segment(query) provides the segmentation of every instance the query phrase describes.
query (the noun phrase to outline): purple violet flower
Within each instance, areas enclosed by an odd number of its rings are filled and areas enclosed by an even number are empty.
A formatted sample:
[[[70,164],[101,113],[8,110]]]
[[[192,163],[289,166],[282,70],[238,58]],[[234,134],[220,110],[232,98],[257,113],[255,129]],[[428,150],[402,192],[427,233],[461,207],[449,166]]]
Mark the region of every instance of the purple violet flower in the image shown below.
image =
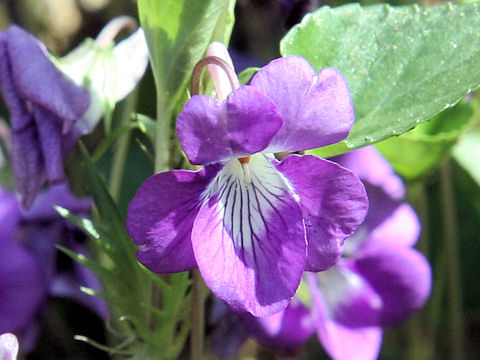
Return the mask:
[[[15,332],[23,329],[31,320],[46,295],[46,282],[42,275],[41,267],[34,255],[15,240],[16,231],[21,219],[20,207],[14,194],[0,188],[0,222],[3,228],[0,234],[0,274],[0,333],[9,332]]]
[[[198,267],[208,287],[235,312],[247,311],[256,316],[268,316],[285,308],[297,289],[304,271],[321,271],[333,266],[342,252],[343,242],[364,219],[368,205],[364,187],[352,172],[332,162],[312,156],[291,155],[278,162],[272,154],[281,151],[296,151],[319,147],[339,141],[347,135],[354,121],[354,114],[347,84],[339,72],[327,67],[317,74],[303,57],[292,56],[272,61],[255,75],[250,84],[234,89],[229,93],[217,88],[217,93],[228,93],[226,99],[214,99],[204,95],[194,95],[186,104],[177,119],[177,133],[182,147],[192,164],[206,165],[200,171],[174,170],[154,175],[141,186],[128,209],[127,232],[140,247],[137,254],[139,261],[154,272],[167,273],[190,270]]]
[[[65,185],[50,186],[46,191],[41,192],[29,210],[22,209],[14,193],[0,188],[0,221],[2,228],[0,235],[0,245],[2,249],[0,253],[0,333],[8,332],[21,333],[24,348],[29,348],[25,343],[25,338],[35,338],[35,320],[48,295],[70,297],[88,306],[98,314],[105,317],[107,313],[106,305],[102,300],[85,294],[80,291],[80,285],[100,290],[98,280],[87,269],[75,264],[72,269],[56,270],[57,250],[54,246],[59,243],[78,252],[83,251],[83,246],[78,240],[83,236],[56,212],[52,205],[59,205],[78,215],[89,212],[92,204],[90,199],[79,199],[73,196]]]
[[[19,27],[14,25],[6,31],[0,31],[0,83],[5,101],[10,111],[12,157],[13,169],[18,191],[21,196],[23,207],[28,208],[33,202],[36,196],[47,180],[51,183],[58,183],[64,180],[63,160],[81,134],[73,124],[87,111],[90,100],[88,92],[71,81],[49,60],[45,47],[35,38]]]
[[[314,323],[319,339],[330,356],[336,360],[347,360],[351,359],[370,360],[377,358],[381,346],[382,328],[404,320],[424,304],[430,292],[431,284],[431,272],[428,262],[419,252],[412,248],[419,236],[420,226],[417,216],[411,207],[402,201],[405,190],[400,180],[373,147],[360,149],[333,159],[357,172],[365,182],[370,203],[370,208],[366,220],[346,242],[344,255],[333,268],[318,274],[308,273],[304,275],[305,287],[296,295],[297,299],[309,298],[309,306],[312,310],[307,312],[307,307],[297,302],[289,305],[283,312],[275,315],[281,319],[289,319],[296,324]],[[263,319],[245,318],[252,334],[262,342],[284,350],[291,344],[282,340],[290,335],[298,339],[297,329],[300,325],[278,327],[275,332],[271,332],[271,323],[279,321],[271,316]],[[307,340],[309,336],[306,332],[303,341]],[[296,343],[297,347],[302,343],[301,339]]]
[[[19,346],[17,338],[12,334],[10,333],[0,334],[0,360],[16,360],[17,358]]]

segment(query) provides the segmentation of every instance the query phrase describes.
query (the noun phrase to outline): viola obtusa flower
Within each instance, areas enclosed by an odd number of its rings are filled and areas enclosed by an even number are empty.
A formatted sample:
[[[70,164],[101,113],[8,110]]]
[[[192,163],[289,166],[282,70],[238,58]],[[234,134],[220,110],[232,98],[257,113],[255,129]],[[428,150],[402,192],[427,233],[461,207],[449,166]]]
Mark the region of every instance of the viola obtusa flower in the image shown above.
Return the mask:
[[[65,180],[63,161],[80,137],[91,132],[104,114],[107,118],[111,113],[115,104],[131,92],[144,74],[148,61],[148,51],[142,28],[138,29],[128,38],[113,47],[113,37],[125,26],[136,27],[128,17],[122,17],[111,21],[95,41],[88,39],[79,47],[63,58],[55,59],[38,40],[17,26],[12,26],[6,31],[0,32],[0,83],[5,101],[10,111],[11,139],[11,156],[17,189],[21,196],[24,209],[30,207],[39,192],[46,182],[57,184]]]
[[[30,323],[44,300],[47,292],[47,286],[40,263],[36,257],[16,240],[16,234],[21,218],[21,211],[17,199],[13,193],[0,188],[0,221],[2,228],[0,235],[0,244],[1,248],[0,255],[0,294],[0,333],[21,331]]]
[[[368,205],[364,187],[352,172],[333,163],[313,156],[289,155],[282,161],[275,160],[273,153],[283,151],[296,151],[323,146],[339,141],[347,135],[354,121],[354,114],[347,84],[339,72],[331,68],[325,68],[317,74],[306,60],[298,56],[276,59],[255,74],[250,84],[233,89],[230,93],[217,88],[217,93],[228,93],[227,99],[214,99],[205,95],[195,95],[186,104],[177,119],[177,132],[182,148],[192,164],[205,165],[200,171],[175,170],[155,175],[142,185],[128,208],[127,231],[139,246],[138,260],[154,272],[167,273],[189,270],[198,267],[208,287],[233,310],[239,312],[247,311],[256,316],[266,316],[284,309],[297,289],[304,270],[321,271],[334,265],[342,251],[344,241],[364,219]]]
[[[63,160],[81,134],[74,125],[88,108],[90,101],[88,91],[76,85],[54,66],[48,57],[46,49],[39,41],[19,27],[14,25],[7,30],[0,32],[0,83],[5,101],[10,111],[11,139],[11,159],[18,192],[21,196],[23,207],[28,208],[47,180],[52,183],[58,183],[64,180]]]
[[[59,215],[53,205],[58,205],[77,215],[85,215],[90,211],[92,204],[91,199],[77,199],[64,184],[52,186],[41,192],[29,210],[22,209],[16,196],[13,192],[0,188],[0,223],[2,227],[0,234],[0,294],[0,332],[14,332],[24,338],[34,341],[38,316],[42,307],[47,301],[47,296],[69,297],[85,305],[102,317],[106,317],[107,311],[105,303],[99,298],[86,295],[80,290],[80,286],[100,290],[99,280],[87,269],[75,263],[69,268],[66,261],[61,261],[62,267],[57,269],[58,253],[56,245],[61,245],[77,252],[85,252],[82,240],[86,239],[85,234],[81,233]],[[29,347],[23,342],[24,349]]]
[[[334,360],[347,360],[351,359],[368,360],[376,359],[380,350],[383,328],[404,320],[424,304],[430,292],[431,284],[431,270],[425,258],[412,247],[418,239],[420,228],[417,216],[411,207],[403,202],[404,188],[400,180],[373,147],[360,149],[333,159],[343,165],[355,171],[365,182],[370,203],[369,213],[365,221],[350,238],[345,241],[345,254],[333,268],[318,274],[308,273],[304,274],[304,282],[294,301],[281,313],[262,319],[244,318],[251,333],[263,343],[285,350],[291,350],[293,343],[283,340],[291,333],[297,347],[310,338],[308,332],[304,332],[303,341],[294,329],[312,323],[324,348]],[[285,326],[288,318],[291,326]]]

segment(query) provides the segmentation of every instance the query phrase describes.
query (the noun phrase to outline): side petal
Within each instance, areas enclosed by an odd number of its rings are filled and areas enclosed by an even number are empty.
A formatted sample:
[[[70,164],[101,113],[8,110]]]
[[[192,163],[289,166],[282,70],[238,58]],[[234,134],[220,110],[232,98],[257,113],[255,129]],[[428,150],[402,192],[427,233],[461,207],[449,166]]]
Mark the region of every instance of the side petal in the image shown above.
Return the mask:
[[[255,316],[268,316],[285,308],[298,287],[304,269],[306,257],[306,246],[304,226],[300,209],[283,178],[263,155],[258,154],[252,157],[249,164],[252,183],[246,184],[240,162],[235,159],[229,162],[205,193],[204,203],[195,221],[192,234],[192,244],[199,269],[208,287],[235,312],[249,312]]]
[[[127,232],[136,244],[140,245],[137,255],[139,261],[151,270],[158,273],[171,273],[189,270],[196,268],[196,264],[191,243],[191,235],[193,223],[201,205],[201,195],[211,180],[219,170],[215,165],[196,172],[183,170],[175,170],[154,175],[145,181],[138,191],[128,208],[127,217]]]
[[[330,317],[328,309],[320,292],[316,285],[315,274],[307,274],[307,280],[310,286],[312,301],[312,312],[315,319],[318,338],[328,354],[335,360],[349,360],[353,359],[364,360],[372,360],[377,358],[380,351],[382,339],[382,328],[377,326],[363,327],[350,327],[339,323]]]
[[[274,137],[267,151],[271,152],[304,150],[323,146],[340,141],[347,136],[354,122],[354,111],[348,87],[342,75],[336,70],[332,68],[325,68],[317,75],[307,60],[299,56],[290,56],[274,60],[257,72],[251,82],[251,86],[257,88],[274,102],[283,118],[283,126]]]
[[[307,234],[308,250],[307,271],[322,271],[334,265],[341,254],[343,247],[343,240],[352,234],[365,218],[368,207],[368,201],[364,186],[352,172],[332,162],[308,155],[304,156],[290,155],[277,165],[277,169],[286,177],[300,198],[300,203],[305,221]]]
[[[52,62],[48,59],[45,53],[46,51],[39,41],[18,26],[13,25],[8,30],[7,47],[13,75],[13,79],[20,96],[41,106],[66,121],[64,129],[68,129],[69,125],[76,121],[87,109],[90,101],[88,91],[76,85],[54,66]]]
[[[413,249],[400,246],[388,245],[384,244],[363,254],[355,262],[355,267],[359,274],[365,278],[380,296],[382,299],[383,307],[380,316],[380,325],[385,326],[394,324],[403,320],[412,314],[424,304],[430,294],[431,286],[431,270],[429,264],[422,254]]]
[[[216,100],[204,95],[195,95],[187,103],[177,119],[177,133],[182,147],[192,164],[205,164],[233,158],[245,157],[261,151],[267,147],[271,139],[281,126],[282,121],[275,109],[275,105],[259,91],[249,86],[244,86],[233,91],[225,101]]]

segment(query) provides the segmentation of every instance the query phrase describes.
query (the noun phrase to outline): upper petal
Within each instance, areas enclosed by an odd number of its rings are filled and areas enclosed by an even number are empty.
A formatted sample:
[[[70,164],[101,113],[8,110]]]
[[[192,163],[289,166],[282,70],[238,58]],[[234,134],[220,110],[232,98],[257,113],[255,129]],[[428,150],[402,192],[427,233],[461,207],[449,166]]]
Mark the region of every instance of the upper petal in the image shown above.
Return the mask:
[[[218,167],[211,166],[196,172],[183,170],[177,170],[161,173],[153,176],[146,180],[139,190],[129,206],[127,216],[127,230],[129,235],[140,247],[137,254],[138,260],[153,271],[160,273],[169,273],[190,270],[196,267],[196,262],[192,251],[191,238],[192,226],[201,204],[201,195],[210,181],[218,171]]]
[[[263,155],[257,154],[250,161],[251,184],[246,184],[240,163],[237,159],[230,161],[209,187],[205,195],[205,201],[196,218],[192,234],[192,243],[198,266],[208,287],[233,310],[239,312],[247,311],[256,316],[268,316],[285,308],[298,287],[305,266],[306,254],[306,246],[304,226],[300,209],[283,178]]]
[[[304,150],[323,146],[340,141],[347,136],[354,121],[354,111],[348,87],[344,78],[338,71],[332,68],[323,68],[317,76],[314,70],[307,60],[299,56],[291,56],[274,60],[257,72],[250,84],[266,95],[274,102],[283,118],[283,124],[272,140],[268,149],[269,152],[290,151]]]
[[[368,201],[363,184],[352,172],[332,162],[308,155],[304,156],[290,155],[283,160],[277,167],[288,180],[300,198],[300,203],[305,220],[308,245],[308,257],[306,271],[320,271],[328,268],[335,264],[342,251],[343,240],[352,234],[365,218],[368,207]]]
[[[282,121],[275,109],[275,105],[264,95],[253,87],[243,86],[230,94],[225,101],[216,100],[204,95],[195,95],[187,103],[177,119],[177,133],[182,147],[192,164],[205,164],[233,158],[245,157],[261,151],[267,147],[271,139],[281,126]]]
[[[14,82],[17,90],[23,98],[41,106],[66,121],[65,129],[75,121],[87,110],[90,100],[88,91],[76,85],[54,66],[52,62],[46,57],[45,50],[39,41],[18,26],[12,25],[7,32],[7,48],[12,70]]]

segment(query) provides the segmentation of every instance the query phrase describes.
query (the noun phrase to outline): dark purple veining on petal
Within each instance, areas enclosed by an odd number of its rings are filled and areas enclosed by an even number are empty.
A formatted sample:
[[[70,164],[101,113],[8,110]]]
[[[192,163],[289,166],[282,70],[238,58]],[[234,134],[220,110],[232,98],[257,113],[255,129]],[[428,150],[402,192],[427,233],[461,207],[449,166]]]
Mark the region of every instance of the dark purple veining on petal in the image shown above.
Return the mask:
[[[305,263],[305,246],[304,229],[300,210],[297,203],[271,164],[260,155],[250,161],[251,171],[251,184],[245,185],[240,163],[234,160],[227,165],[209,189],[209,196],[200,210],[195,221],[192,234],[192,244],[199,268],[208,286],[235,311],[240,312],[248,311],[257,316],[269,315],[285,307],[298,286]]]

